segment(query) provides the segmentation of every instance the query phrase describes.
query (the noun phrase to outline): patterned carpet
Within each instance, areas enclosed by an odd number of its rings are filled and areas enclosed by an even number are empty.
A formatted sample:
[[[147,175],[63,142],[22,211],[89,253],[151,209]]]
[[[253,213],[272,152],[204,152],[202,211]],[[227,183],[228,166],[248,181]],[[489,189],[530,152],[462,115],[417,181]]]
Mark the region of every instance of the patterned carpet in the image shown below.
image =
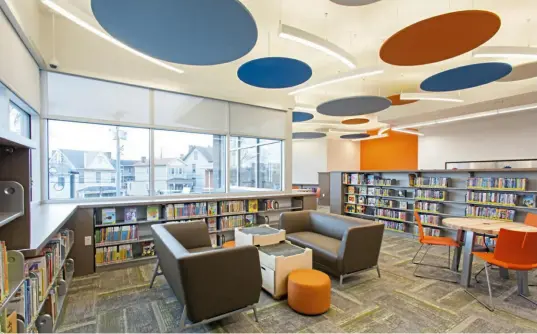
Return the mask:
[[[492,271],[494,301],[498,310],[490,312],[475,301],[456,284],[414,277],[412,273],[415,267],[410,261],[419,245],[415,240],[386,231],[380,257],[381,279],[373,270],[345,280],[344,285],[340,288],[336,279],[332,280],[332,298],[330,311],[320,316],[303,316],[292,311],[285,301],[276,301],[263,292],[260,297],[258,324],[254,320],[251,311],[204,326],[194,328],[195,332],[537,332],[537,308],[516,295],[516,283],[513,272],[510,280],[504,280],[499,277],[497,270]],[[150,290],[148,284],[153,268],[152,264],[83,277],[74,280],[68,294],[59,329],[62,332],[177,332],[182,308],[163,277],[159,277],[155,287]],[[447,262],[447,250],[437,247],[430,251],[425,262],[438,264]],[[452,272],[430,267],[422,267],[420,274],[453,279],[457,276]],[[471,291],[485,300],[487,291],[484,274],[479,284],[474,281]],[[530,287],[533,299],[537,301],[537,287]],[[530,275],[530,282],[537,282],[536,272]],[[482,262],[475,263],[475,270],[482,268]]]

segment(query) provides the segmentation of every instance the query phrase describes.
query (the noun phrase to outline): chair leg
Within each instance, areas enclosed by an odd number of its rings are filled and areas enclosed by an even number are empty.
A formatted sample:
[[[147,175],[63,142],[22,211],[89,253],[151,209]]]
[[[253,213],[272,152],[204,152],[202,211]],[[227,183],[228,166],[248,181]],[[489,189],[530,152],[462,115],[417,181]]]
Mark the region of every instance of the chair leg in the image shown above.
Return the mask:
[[[339,284],[341,288],[343,285],[343,275],[340,275],[340,281]]]
[[[492,293],[490,283],[487,263],[485,263],[485,265],[484,269],[486,274],[488,290],[489,292],[489,299],[490,305],[488,305],[480,300],[468,290],[464,288],[464,291],[472,297],[478,302],[490,311],[493,312],[494,310],[494,306],[492,298]]]
[[[186,310],[186,304],[183,308],[182,314],[180,319],[179,330],[181,333],[185,328],[185,324],[187,311]]]
[[[252,307],[255,321],[258,322],[258,320],[256,307],[255,305],[253,306]]]
[[[430,277],[422,275],[417,274],[417,272],[420,266],[424,265],[426,266],[440,268],[445,270],[446,269],[450,270],[450,267],[439,266],[427,264],[422,264],[422,262],[426,256],[429,250],[431,249],[432,245],[428,245],[424,254],[421,259],[416,265],[415,269],[413,273],[414,276],[422,278],[431,279],[442,281],[450,283],[457,283],[456,279],[455,281],[440,278]]]
[[[477,283],[481,283],[480,282],[478,279],[478,275],[483,272],[484,269],[485,271],[485,267],[484,267],[478,271],[474,276],[475,279]],[[486,263],[485,266],[487,265]]]
[[[160,263],[159,259],[157,259],[157,263],[156,263],[152,277],[149,288],[152,288],[155,280],[158,274],[159,274],[158,270],[159,266],[159,261]]]
[[[381,278],[380,270],[379,267],[378,263],[376,267],[377,273],[379,278]]]
[[[423,248],[424,244],[421,244],[420,248],[418,250],[415,254],[413,258],[412,257],[412,262],[413,264],[417,264],[419,263],[415,262],[415,260],[417,256],[421,250]]]
[[[451,249],[449,245],[448,248],[448,263],[447,267],[449,268],[451,264]]]
[[[428,246],[425,251],[421,259],[417,264],[416,262],[416,267],[413,273],[413,275],[419,277],[423,277],[416,274],[416,273],[421,264],[428,252],[431,247],[432,246]],[[421,250],[421,247],[420,248]]]

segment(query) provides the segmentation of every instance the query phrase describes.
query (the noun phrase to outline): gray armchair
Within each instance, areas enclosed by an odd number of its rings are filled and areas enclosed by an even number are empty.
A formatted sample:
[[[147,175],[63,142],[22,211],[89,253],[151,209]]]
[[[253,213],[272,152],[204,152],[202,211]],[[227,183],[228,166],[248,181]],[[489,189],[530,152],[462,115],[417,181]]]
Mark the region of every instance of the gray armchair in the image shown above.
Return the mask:
[[[286,230],[286,239],[299,246],[311,248],[313,252],[313,262],[314,266],[335,276],[339,276],[341,285],[344,277],[364,270],[376,268],[379,276],[378,260],[385,225],[371,221],[344,216],[311,211],[283,212],[280,217],[279,228]]]
[[[252,308],[257,322],[257,317],[255,305],[259,300],[262,282],[258,250],[253,246],[245,246],[227,249],[216,249],[211,246],[207,225],[202,220],[189,223],[169,223],[152,225],[156,253],[159,261],[155,270],[153,281],[159,267],[179,301],[184,305],[180,323],[180,330],[186,329],[185,323],[186,317],[192,322],[192,326],[215,321],[235,313]]]

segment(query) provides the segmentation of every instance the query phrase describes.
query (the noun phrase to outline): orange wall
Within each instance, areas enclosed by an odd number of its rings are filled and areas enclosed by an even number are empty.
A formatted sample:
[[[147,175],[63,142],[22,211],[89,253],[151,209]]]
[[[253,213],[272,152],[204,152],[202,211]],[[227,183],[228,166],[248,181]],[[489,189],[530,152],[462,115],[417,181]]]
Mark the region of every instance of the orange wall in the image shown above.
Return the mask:
[[[418,136],[392,131],[388,131],[388,137],[379,139],[365,140],[360,142],[360,170],[414,170],[418,169]]]

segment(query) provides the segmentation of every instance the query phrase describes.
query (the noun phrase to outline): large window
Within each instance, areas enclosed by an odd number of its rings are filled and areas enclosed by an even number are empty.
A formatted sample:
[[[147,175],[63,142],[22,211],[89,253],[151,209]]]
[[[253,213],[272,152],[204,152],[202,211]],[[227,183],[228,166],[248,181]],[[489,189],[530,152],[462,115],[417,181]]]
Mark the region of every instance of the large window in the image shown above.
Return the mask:
[[[154,130],[154,147],[155,157],[154,161],[155,177],[155,194],[160,195],[180,194],[225,192],[225,137],[220,135],[198,134],[183,132],[160,130]]]
[[[10,100],[9,105],[9,130],[27,138],[30,138],[30,115],[24,111]]]
[[[270,190],[282,190],[282,141],[278,140],[271,140],[255,138],[239,137],[231,137],[230,142],[230,190],[238,192],[243,191]]]
[[[90,198],[125,196],[150,196],[149,177],[149,129],[134,128],[50,120],[48,124],[48,136],[49,162],[48,167],[49,199]]]

